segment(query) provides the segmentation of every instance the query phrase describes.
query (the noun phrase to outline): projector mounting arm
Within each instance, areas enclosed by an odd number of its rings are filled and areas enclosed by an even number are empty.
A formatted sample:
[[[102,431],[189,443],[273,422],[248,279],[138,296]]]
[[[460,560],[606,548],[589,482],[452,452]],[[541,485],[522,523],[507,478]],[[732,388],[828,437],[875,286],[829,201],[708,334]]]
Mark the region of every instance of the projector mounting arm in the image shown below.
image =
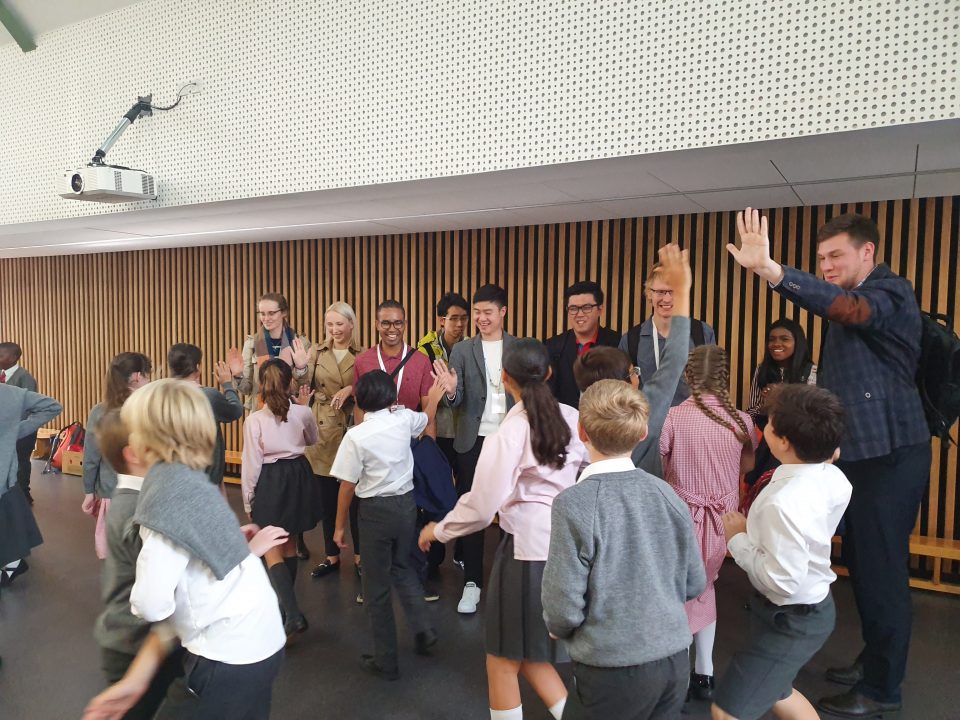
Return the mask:
[[[103,161],[106,154],[120,137],[129,125],[130,125],[138,119],[145,116],[152,116],[153,112],[152,99],[152,94],[145,96],[138,96],[138,101],[123,117],[116,127],[96,152],[91,161],[90,165],[104,165]]]

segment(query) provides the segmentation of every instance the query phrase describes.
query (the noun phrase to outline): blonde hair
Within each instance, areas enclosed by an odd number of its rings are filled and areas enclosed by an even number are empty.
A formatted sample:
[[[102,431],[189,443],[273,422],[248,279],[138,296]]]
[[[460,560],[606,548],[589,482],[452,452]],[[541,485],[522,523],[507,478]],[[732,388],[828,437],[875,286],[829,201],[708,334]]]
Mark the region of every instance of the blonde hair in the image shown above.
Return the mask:
[[[327,313],[334,312],[339,314],[345,318],[351,323],[352,327],[350,339],[348,345],[352,346],[356,344],[356,330],[357,322],[355,312],[351,305],[343,301],[336,301],[326,308],[324,312],[324,331],[325,329],[325,318]],[[325,335],[328,342],[330,339],[329,335]]]
[[[750,434],[746,424],[733,404],[729,395],[730,378],[728,356],[724,349],[716,345],[701,345],[691,351],[685,371],[685,379],[695,403],[706,416],[718,424],[728,429],[744,444],[750,442]],[[705,394],[713,395],[720,401],[726,413],[733,420],[733,424],[722,417],[705,403],[701,397]]]
[[[647,434],[650,408],[647,400],[641,392],[622,380],[604,379],[593,383],[581,396],[579,406],[579,422],[591,445],[599,452],[607,456],[618,456],[630,453]]]
[[[216,425],[210,404],[198,386],[193,383],[177,379],[162,379],[149,384],[133,392],[121,410],[121,417],[130,432],[129,444],[146,465],[151,466],[157,462],[180,463],[201,471],[211,464],[216,442]]]
[[[658,279],[662,273],[662,265],[658,262],[653,265],[644,283],[644,289],[648,291],[651,289],[650,287],[654,280]]]

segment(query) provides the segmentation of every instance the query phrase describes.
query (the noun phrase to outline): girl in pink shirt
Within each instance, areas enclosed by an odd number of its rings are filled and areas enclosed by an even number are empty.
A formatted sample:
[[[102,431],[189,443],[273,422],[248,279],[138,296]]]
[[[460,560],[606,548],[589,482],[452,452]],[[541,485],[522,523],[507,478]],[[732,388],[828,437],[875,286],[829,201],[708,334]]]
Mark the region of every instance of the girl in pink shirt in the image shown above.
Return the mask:
[[[264,407],[250,415],[245,422],[241,472],[242,491],[244,507],[254,523],[262,527],[277,526],[287,531],[289,538],[286,543],[267,552],[265,558],[269,574],[283,609],[287,636],[302,633],[307,629],[307,622],[299,608],[294,590],[298,562],[295,536],[315,528],[321,516],[320,491],[309,464],[304,455],[306,446],[317,444],[319,437],[317,422],[306,403],[312,393],[307,386],[301,388],[297,403],[290,400],[296,387],[289,364],[279,359],[270,359],[259,368],[259,393]]]
[[[736,409],[729,398],[729,364],[726,352],[715,344],[696,347],[690,354],[684,377],[691,391],[691,397],[669,411],[660,437],[660,452],[663,460],[664,478],[689,506],[705,563],[707,586],[701,595],[685,604],[696,651],[694,671],[691,676],[690,692],[698,699],[711,700],[714,686],[712,656],[717,616],[714,584],[726,554],[726,545],[721,518],[723,514],[737,510],[739,499],[739,478],[752,467],[757,438],[749,415]]]
[[[519,720],[522,716],[518,676],[521,672],[557,719],[561,716],[568,692],[552,663],[563,659],[562,649],[549,635],[543,620],[541,581],[549,546],[551,508],[554,497],[575,483],[578,470],[589,462],[589,455],[577,432],[578,412],[557,402],[546,383],[551,368],[546,348],[534,339],[520,339],[504,354],[502,377],[505,388],[517,403],[506,415],[497,432],[486,439],[479,457],[473,488],[440,523],[429,523],[420,534],[420,548],[427,552],[432,541],[448,542],[488,527],[497,513],[503,535],[495,556],[489,584],[486,618],[487,672],[491,717],[500,720]]]

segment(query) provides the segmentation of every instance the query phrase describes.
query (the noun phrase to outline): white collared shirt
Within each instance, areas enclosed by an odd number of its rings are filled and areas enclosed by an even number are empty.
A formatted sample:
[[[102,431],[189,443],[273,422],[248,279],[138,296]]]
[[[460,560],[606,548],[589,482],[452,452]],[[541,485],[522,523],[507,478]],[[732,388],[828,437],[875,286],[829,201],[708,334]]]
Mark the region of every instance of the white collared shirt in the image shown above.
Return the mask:
[[[9,382],[12,375],[20,368],[18,363],[3,371],[5,375],[5,382]]]
[[[587,466],[582,472],[577,480],[578,483],[586,478],[596,474],[607,473],[614,473],[632,471],[637,469],[629,455],[624,457],[610,458],[594,462]]]
[[[428,422],[427,414],[397,406],[365,414],[360,424],[349,429],[344,436],[329,474],[340,480],[356,484],[357,497],[394,496],[406,494],[413,489],[413,471],[414,463],[410,440],[422,434]]]
[[[116,489],[129,489],[137,492],[141,491],[144,478],[139,476],[118,473]]]
[[[255,663],[270,657],[284,647],[286,640],[275,594],[260,559],[250,554],[221,580],[217,580],[208,566],[160,533],[141,526],[140,533],[143,543],[137,562],[135,583],[129,596],[133,614],[153,624],[169,619],[184,647],[191,652],[208,659],[239,665]]]
[[[832,538],[851,497],[851,485],[843,473],[833,464],[781,465],[751,506],[747,522],[747,531],[731,538],[728,547],[737,564],[746,571],[753,586],[775,605],[820,603],[827,596],[830,584],[836,579],[830,561]]]

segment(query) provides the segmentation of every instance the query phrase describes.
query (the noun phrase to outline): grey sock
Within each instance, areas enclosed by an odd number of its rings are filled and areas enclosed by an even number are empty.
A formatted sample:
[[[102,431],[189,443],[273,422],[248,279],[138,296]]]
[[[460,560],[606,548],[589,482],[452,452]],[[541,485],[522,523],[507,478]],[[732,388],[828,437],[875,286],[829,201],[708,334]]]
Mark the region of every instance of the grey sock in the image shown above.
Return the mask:
[[[298,568],[298,564],[299,560],[296,556],[284,558],[284,564],[289,572],[292,579],[295,585]]]
[[[287,621],[297,618],[301,615],[298,605],[291,576],[285,563],[277,563],[269,568],[269,574],[280,603],[284,611]]]

